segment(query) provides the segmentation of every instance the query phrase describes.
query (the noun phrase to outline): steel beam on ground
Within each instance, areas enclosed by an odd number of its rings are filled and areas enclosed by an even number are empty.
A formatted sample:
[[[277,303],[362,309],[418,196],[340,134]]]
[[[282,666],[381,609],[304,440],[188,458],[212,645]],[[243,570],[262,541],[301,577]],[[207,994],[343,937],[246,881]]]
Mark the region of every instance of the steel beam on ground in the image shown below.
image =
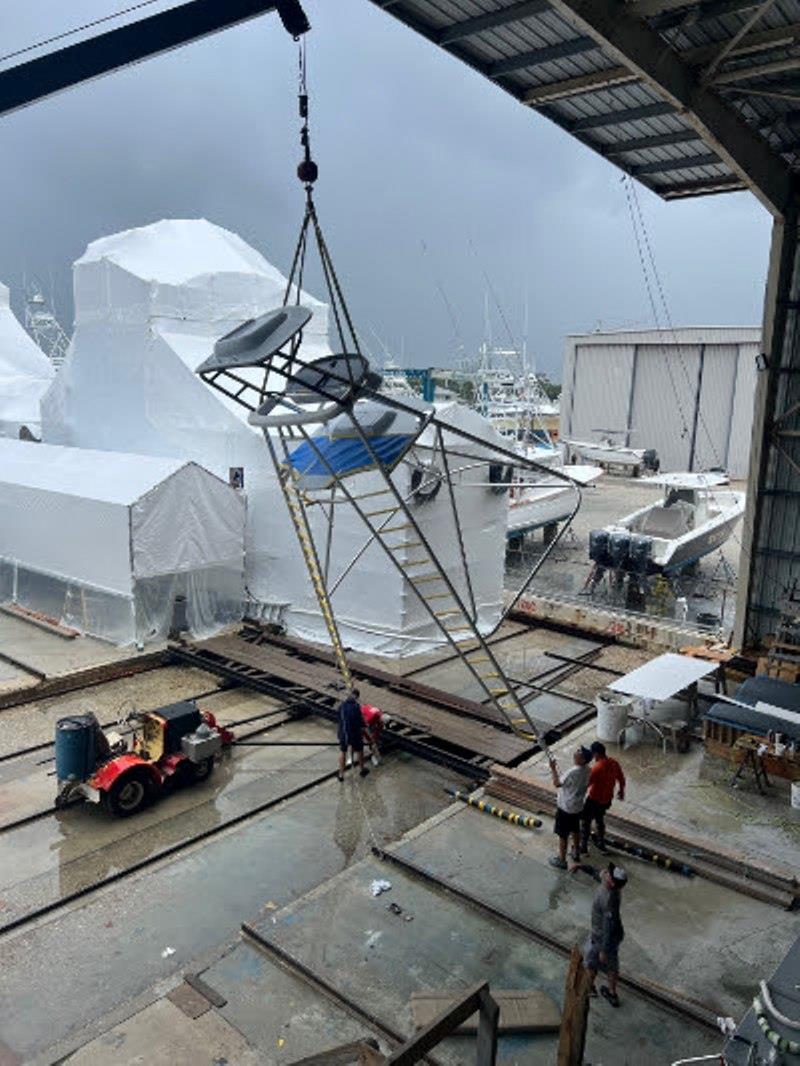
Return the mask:
[[[601,47],[635,72],[702,134],[704,140],[738,176],[742,178],[769,211],[778,218],[792,208],[795,184],[791,169],[737,113],[712,88],[700,86],[694,71],[665,42],[662,36],[630,11],[628,5],[621,0],[552,0],[553,8],[584,34],[593,37]]]
[[[277,9],[277,3],[264,0],[227,0],[224,4],[216,0],[191,0],[180,5],[95,36],[0,72],[0,115],[7,114],[62,91],[208,36]]]

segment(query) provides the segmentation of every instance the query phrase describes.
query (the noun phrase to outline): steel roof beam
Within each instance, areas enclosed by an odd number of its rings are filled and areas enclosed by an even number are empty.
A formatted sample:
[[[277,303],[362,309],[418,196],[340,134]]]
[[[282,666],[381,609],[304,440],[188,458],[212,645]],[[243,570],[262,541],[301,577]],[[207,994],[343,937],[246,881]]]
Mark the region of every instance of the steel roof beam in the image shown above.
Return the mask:
[[[720,165],[721,161],[714,153],[705,153],[700,155],[675,159],[657,161],[636,165],[632,169],[633,176],[638,176],[644,174],[660,174],[712,165]]]
[[[701,140],[700,134],[695,130],[682,130],[659,135],[639,137],[608,145],[603,148],[603,154],[610,157],[620,154],[676,145]]]
[[[702,180],[673,186],[652,186],[655,192],[666,200],[680,199],[707,195],[716,193],[742,191],[747,188],[747,184],[736,176]]]
[[[627,66],[614,66],[595,72],[534,87],[523,94],[523,101],[530,106],[540,106],[545,103],[637,81],[639,76]],[[800,37],[800,23],[794,23],[786,26],[750,34],[742,39],[727,58],[732,59],[772,48],[793,45]],[[682,51],[679,56],[690,65],[701,65],[711,59],[720,47],[719,42]],[[745,67],[715,76],[714,84],[742,80],[751,76]],[[799,65],[796,59],[776,61],[775,70],[792,69],[792,65]],[[775,72],[761,68],[758,73]]]
[[[674,108],[680,111],[684,119],[702,134],[704,141],[752,190],[773,215],[781,217],[793,201],[795,194],[794,177],[786,162],[773,152],[754,129],[750,128],[731,106],[710,87],[701,86],[694,71],[665,42],[662,36],[635,15],[630,14],[623,0],[552,0],[552,6],[583,33],[594,38],[600,46],[633,70]]]
[[[180,5],[95,36],[0,72],[0,115],[7,114],[72,87],[171,50],[275,10],[278,4],[264,0],[228,0],[223,4],[216,0],[191,0]]]
[[[590,116],[568,122],[566,128],[571,132],[579,132],[590,129],[653,118],[676,113],[673,105],[666,103],[655,103],[632,108],[618,110]]]
[[[597,41],[587,35],[536,49],[524,52],[497,61],[488,65],[488,73],[490,77],[495,78],[529,67],[534,67],[544,63],[569,57],[589,51],[596,51],[600,46]]]
[[[693,23],[753,9],[759,6],[762,0],[707,0],[698,4],[687,4],[679,11],[670,10],[656,15],[650,21],[650,26],[661,31],[675,28],[688,21]],[[635,4],[630,7],[633,14],[645,15],[643,11],[638,10]]]
[[[502,27],[543,12],[549,9],[549,0],[528,0],[496,11],[457,22],[438,31],[436,38],[439,45],[445,45],[465,39],[485,31]]]

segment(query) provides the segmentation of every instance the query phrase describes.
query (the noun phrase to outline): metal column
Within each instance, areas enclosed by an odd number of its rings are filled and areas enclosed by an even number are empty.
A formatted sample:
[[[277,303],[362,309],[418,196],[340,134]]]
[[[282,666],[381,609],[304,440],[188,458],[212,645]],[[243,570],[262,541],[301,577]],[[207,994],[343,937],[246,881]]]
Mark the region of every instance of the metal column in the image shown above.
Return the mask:
[[[734,640],[740,646],[758,644],[767,633],[774,632],[784,598],[788,596],[794,580],[800,580],[800,370],[800,258],[798,254],[798,217],[796,207],[782,220],[774,220],[763,329],[763,355],[760,360],[756,390],[747,502],[743,528]]]

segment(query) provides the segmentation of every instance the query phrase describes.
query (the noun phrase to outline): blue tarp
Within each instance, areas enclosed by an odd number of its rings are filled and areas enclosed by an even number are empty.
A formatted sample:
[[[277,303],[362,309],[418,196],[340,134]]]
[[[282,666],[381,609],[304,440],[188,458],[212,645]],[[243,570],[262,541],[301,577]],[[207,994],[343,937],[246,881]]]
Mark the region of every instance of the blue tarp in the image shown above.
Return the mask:
[[[331,469],[339,476],[348,476],[358,472],[375,468],[373,457],[360,439],[344,438],[330,440],[325,434],[313,438],[313,445],[306,440],[288,456],[289,463],[302,476],[309,478],[321,478],[331,482]],[[383,467],[390,468],[398,461],[416,437],[409,434],[378,436],[369,438],[369,445]]]

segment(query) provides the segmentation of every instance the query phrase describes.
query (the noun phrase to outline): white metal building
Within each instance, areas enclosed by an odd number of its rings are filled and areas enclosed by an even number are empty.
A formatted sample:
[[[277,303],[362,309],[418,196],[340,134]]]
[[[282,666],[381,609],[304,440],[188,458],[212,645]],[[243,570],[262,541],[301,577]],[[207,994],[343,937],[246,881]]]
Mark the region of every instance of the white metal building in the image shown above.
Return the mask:
[[[616,439],[637,448],[655,448],[663,471],[724,469],[734,478],[747,477],[757,370],[756,360],[761,350],[761,330],[757,327],[702,326],[663,330],[619,331],[572,335],[566,338],[563,369],[560,430],[561,438],[595,439],[605,430],[623,434]]]

